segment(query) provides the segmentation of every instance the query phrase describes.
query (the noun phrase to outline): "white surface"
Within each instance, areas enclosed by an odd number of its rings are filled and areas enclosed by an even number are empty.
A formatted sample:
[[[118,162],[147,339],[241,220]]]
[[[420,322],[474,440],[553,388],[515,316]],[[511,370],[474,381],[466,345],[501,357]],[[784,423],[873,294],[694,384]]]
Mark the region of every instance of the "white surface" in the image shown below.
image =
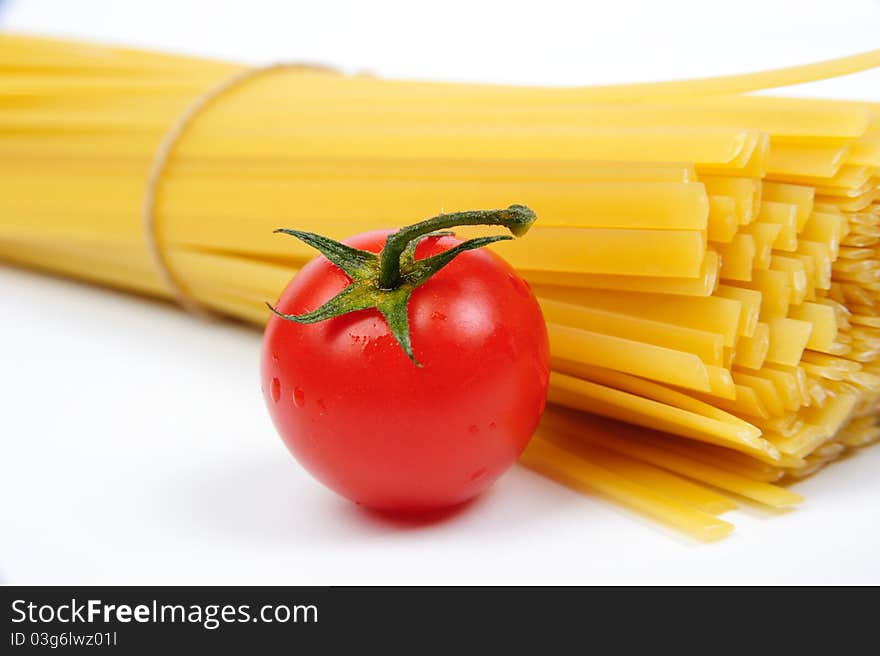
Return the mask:
[[[750,511],[729,513],[738,530],[727,540],[707,546],[688,542],[602,501],[581,496],[519,467],[507,474],[485,496],[458,513],[433,523],[411,525],[380,519],[329,493],[305,474],[285,450],[268,419],[259,390],[257,364],[260,334],[247,327],[197,322],[172,307],[37,274],[0,267],[0,338],[3,453],[0,462],[2,572],[7,582],[54,583],[286,583],[290,584],[417,583],[735,583],[880,582],[880,481],[880,448],[870,449],[797,487],[809,500],[800,510],[777,516]]]
[[[384,76],[543,84],[588,84],[725,74],[799,64],[880,47],[880,0],[799,0],[740,0],[724,3],[695,0],[534,1],[502,0],[447,0],[435,4],[408,0],[214,0],[210,1],[156,0],[149,2],[113,0],[6,0],[5,18],[0,13],[0,24],[12,30],[157,48],[262,63],[280,60],[324,62],[350,71],[367,70]],[[816,93],[828,90],[852,95],[851,79],[816,86]],[[861,76],[863,86],[880,87],[880,73]]]
[[[776,517],[747,508],[727,515],[738,527],[732,538],[709,546],[690,543],[602,501],[581,496],[517,467],[484,496],[457,514],[420,526],[384,520],[337,498],[309,478],[285,451],[263,408],[257,373],[260,334],[236,325],[198,323],[172,307],[0,265],[0,580],[32,583],[746,583],[880,583],[880,448],[867,450],[797,487],[808,499],[802,509]],[[0,14],[6,28],[172,48],[258,60],[306,58],[400,76],[567,83],[733,72],[834,56],[878,46],[878,2],[817,3],[737,2],[721,15],[715,3],[596,3],[569,16],[575,3],[541,2],[519,10],[510,3],[444,3],[432,13],[420,13],[403,3],[200,3],[44,2],[20,0]],[[804,91],[878,99],[878,74],[870,73]]]

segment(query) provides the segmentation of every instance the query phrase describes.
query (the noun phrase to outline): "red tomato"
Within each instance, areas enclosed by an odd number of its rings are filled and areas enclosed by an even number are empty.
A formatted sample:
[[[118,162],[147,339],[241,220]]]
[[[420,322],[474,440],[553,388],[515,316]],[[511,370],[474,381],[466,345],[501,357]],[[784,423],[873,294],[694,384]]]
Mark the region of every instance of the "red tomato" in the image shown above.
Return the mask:
[[[529,287],[500,257],[484,249],[464,252],[412,293],[408,313],[414,354],[423,367],[416,366],[399,346],[378,309],[364,310],[303,326],[272,315],[266,328],[262,361],[262,387],[272,418],[289,450],[312,475],[336,492],[360,504],[378,509],[416,511],[459,504],[479,494],[513,464],[530,439],[544,408],[549,374],[548,338],[540,308]],[[350,278],[322,255],[305,266],[283,292],[275,308],[286,314],[303,313],[317,308],[349,285]],[[439,253],[461,243],[456,237],[426,237],[416,249],[416,260]],[[379,253],[390,231],[375,231],[355,236],[345,244]]]

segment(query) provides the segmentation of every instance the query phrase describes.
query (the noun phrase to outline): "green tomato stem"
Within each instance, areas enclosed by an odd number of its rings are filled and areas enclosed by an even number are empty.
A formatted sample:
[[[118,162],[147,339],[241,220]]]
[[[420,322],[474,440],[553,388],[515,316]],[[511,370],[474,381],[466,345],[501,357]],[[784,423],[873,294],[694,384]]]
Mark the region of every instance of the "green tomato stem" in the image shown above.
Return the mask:
[[[406,354],[417,366],[421,366],[413,353],[408,320],[408,304],[412,292],[462,253],[513,238],[505,235],[486,236],[469,239],[432,256],[415,261],[415,250],[420,240],[427,235],[444,234],[436,232],[452,227],[467,225],[497,225],[507,227],[513,235],[519,237],[526,233],[536,219],[534,212],[523,205],[513,205],[503,210],[479,210],[440,215],[401,229],[389,236],[383,249],[379,254],[355,248],[318,234],[290,229],[279,229],[275,231],[292,236],[315,248],[351,278],[351,284],[317,309],[297,315],[284,313],[267,303],[271,311],[283,319],[300,324],[310,324],[374,307],[383,315],[393,335]]]
[[[472,225],[498,225],[508,228],[512,234],[518,237],[526,233],[536,219],[535,213],[527,207],[520,205],[512,205],[505,210],[474,210],[439,215],[403,228],[388,236],[385,246],[379,256],[380,264],[377,284],[380,289],[389,290],[396,289],[401,283],[401,257],[409,244],[430,233],[459,226]]]

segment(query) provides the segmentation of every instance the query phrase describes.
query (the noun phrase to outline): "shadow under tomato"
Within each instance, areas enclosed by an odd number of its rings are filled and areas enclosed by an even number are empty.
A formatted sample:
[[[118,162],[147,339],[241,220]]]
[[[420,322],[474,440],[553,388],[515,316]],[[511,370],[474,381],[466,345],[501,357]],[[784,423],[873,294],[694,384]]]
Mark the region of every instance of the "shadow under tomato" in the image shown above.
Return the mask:
[[[151,497],[163,508],[158,516],[175,518],[172,525],[160,526],[159,530],[220,536],[227,541],[292,545],[308,543],[338,544],[352,539],[370,541],[394,534],[418,536],[428,533],[459,538],[462,534],[497,537],[521,532],[524,524],[546,522],[570,503],[578,503],[579,497],[524,470],[514,468],[476,498],[451,508],[415,513],[382,512],[357,505],[329,491],[307,475],[279,447],[278,454],[233,461],[203,462],[197,470],[181,471],[156,483],[156,488],[165,491],[159,498]]]
[[[474,498],[450,507],[445,508],[404,511],[374,509],[359,505],[354,506],[355,510],[367,520],[395,529],[420,529],[444,523],[466,513],[472,508],[481,503],[490,492],[488,491]]]

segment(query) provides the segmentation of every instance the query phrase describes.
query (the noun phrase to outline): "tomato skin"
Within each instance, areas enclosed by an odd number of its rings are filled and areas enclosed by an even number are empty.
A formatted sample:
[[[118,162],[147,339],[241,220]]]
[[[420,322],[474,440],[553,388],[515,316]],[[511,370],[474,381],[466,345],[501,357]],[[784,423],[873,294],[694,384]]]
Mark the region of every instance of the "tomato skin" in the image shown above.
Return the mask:
[[[479,494],[514,463],[533,433],[545,405],[549,372],[549,348],[545,324],[538,304],[528,285],[499,257],[486,249],[464,252],[412,293],[408,313],[414,354],[423,367],[418,367],[404,354],[378,310],[364,310],[306,326],[272,315],[265,331],[262,359],[262,389],[273,421],[289,450],[314,477],[336,492],[360,504],[383,510],[416,511],[457,505]],[[286,287],[275,307],[281,312],[294,315],[317,308],[347,286],[350,278],[322,256],[308,263]],[[444,251],[461,242],[452,236],[424,238],[415,253],[418,259]],[[379,253],[390,231],[373,231],[345,241],[355,247]]]

